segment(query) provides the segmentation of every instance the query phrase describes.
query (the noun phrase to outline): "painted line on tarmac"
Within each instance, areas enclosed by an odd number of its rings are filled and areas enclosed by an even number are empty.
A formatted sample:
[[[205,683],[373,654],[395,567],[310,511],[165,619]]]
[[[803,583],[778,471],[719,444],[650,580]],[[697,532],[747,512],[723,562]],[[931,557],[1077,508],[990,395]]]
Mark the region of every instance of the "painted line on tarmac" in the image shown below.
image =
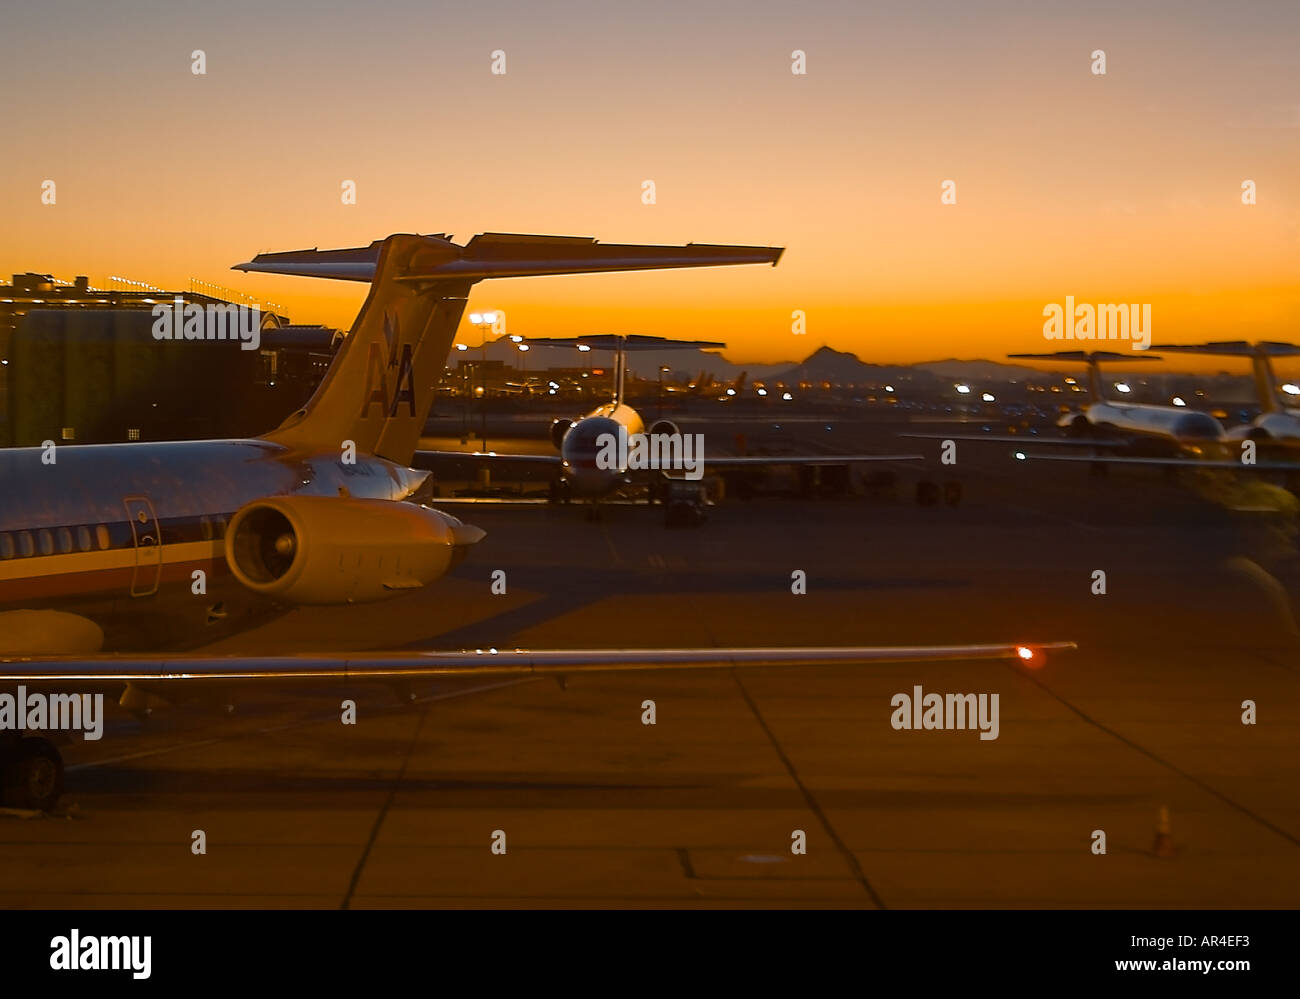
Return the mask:
[[[1300,846],[1300,839],[1180,767],[1092,717],[1047,686],[1042,680],[1011,663],[1006,663],[1006,668],[1017,675],[1027,679],[1087,723],[1188,781],[1233,809],[1296,846]]]
[[[888,908],[867,877],[856,857],[836,832],[829,819],[812,793],[799,776],[796,768],[763,716],[757,704],[746,687],[739,672],[733,667],[730,672],[745,701],[787,772],[804,798],[807,806],[825,830],[833,844],[840,853],[853,877],[865,891],[875,906],[882,910]]]

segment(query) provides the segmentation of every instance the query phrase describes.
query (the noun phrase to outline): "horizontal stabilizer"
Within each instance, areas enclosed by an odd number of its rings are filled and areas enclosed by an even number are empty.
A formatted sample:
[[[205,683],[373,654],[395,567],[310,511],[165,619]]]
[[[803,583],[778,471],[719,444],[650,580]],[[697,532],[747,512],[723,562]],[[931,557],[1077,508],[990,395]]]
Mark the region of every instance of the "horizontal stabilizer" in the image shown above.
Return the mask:
[[[584,346],[594,349],[636,351],[691,349],[724,349],[728,344],[721,342],[697,340],[680,340],[648,335],[590,334],[571,337],[526,337],[522,339],[528,344],[547,347]]]
[[[462,247],[443,235],[421,237],[431,252],[422,255],[423,266],[400,275],[397,280],[418,281],[443,279],[472,281],[493,278],[624,271],[758,263],[776,264],[784,248],[698,244],[675,246],[628,244],[602,244],[591,238],[486,233],[474,237]],[[317,249],[258,254],[250,261],[233,266],[234,270],[360,281],[370,281],[374,275],[382,240],[365,247],[322,251]]]
[[[1060,351],[1044,353],[1018,353],[1008,354],[1008,358],[1062,361],[1076,361],[1081,363],[1147,361],[1162,360],[1159,356],[1144,353],[1123,353],[1108,351]]]
[[[1273,357],[1300,356],[1300,345],[1269,341],[1254,343],[1243,341],[1220,341],[1201,344],[1167,344],[1152,348],[1167,352],[1221,356],[1251,357],[1257,355],[1261,355]]]

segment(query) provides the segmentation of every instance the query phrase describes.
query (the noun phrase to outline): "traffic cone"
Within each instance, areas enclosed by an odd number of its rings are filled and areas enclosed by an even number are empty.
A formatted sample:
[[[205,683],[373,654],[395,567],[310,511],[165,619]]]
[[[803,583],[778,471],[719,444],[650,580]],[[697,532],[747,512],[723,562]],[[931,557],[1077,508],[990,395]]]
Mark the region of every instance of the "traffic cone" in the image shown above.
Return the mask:
[[[1153,848],[1154,855],[1158,857],[1171,857],[1175,855],[1169,814],[1167,806],[1160,806]]]

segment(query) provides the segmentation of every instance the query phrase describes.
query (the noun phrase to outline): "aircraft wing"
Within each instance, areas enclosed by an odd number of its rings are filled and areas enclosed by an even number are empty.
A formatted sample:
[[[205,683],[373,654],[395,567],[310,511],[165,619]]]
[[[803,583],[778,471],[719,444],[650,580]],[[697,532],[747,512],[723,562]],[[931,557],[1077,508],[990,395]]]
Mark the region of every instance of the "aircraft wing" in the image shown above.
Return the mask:
[[[915,454],[897,455],[769,455],[705,457],[704,462],[706,468],[768,467],[785,465],[828,466],[873,462],[908,461],[924,460],[924,456]],[[416,452],[412,467],[427,468],[422,462],[465,460],[482,463],[532,463],[554,465],[562,465],[563,459],[560,455],[421,450]]]
[[[905,433],[897,435],[903,438],[937,440],[979,441],[983,442],[1075,447],[1114,448],[1126,448],[1132,445],[1130,441],[1101,439],[1053,437],[1042,437],[1033,435],[951,434],[930,434]]]
[[[418,464],[422,460],[426,462],[456,460],[467,460],[486,463],[496,462],[531,463],[553,465],[560,465],[563,460],[559,454],[531,454],[484,452],[472,452],[433,450],[417,450],[414,455],[412,467],[423,469],[428,465]]]
[[[714,468],[794,465],[811,466],[831,466],[872,462],[911,461],[924,460],[924,456],[916,454],[882,455],[843,455],[826,454],[822,455],[766,455],[744,456],[720,456],[704,457],[705,469]]]
[[[936,646],[762,648],[692,648],[601,650],[521,650],[411,651],[259,657],[186,655],[150,657],[104,655],[75,658],[0,657],[0,683],[101,682],[141,683],[153,690],[176,684],[342,680],[347,681],[388,681],[432,678],[557,676],[594,673],[798,666],[807,667],[941,661],[1014,661],[1038,666],[1048,652],[1077,648],[1073,641],[1039,643]]]
[[[1020,460],[1061,461],[1113,464],[1130,464],[1134,465],[1229,469],[1243,472],[1258,471],[1300,471],[1300,462],[1260,461],[1248,464],[1236,459],[1207,459],[1164,457],[1114,456],[1092,456],[1022,453],[1013,456]]]

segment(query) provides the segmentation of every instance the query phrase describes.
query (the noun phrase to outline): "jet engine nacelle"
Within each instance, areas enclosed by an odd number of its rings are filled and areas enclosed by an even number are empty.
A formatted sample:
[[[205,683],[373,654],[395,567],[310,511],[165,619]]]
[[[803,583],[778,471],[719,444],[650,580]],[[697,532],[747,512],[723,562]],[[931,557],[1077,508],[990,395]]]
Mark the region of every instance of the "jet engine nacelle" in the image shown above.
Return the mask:
[[[471,543],[483,533],[435,510],[407,502],[359,498],[319,496],[282,496],[253,501],[236,512],[225,535],[225,557],[234,576],[249,589],[266,597],[294,604],[340,604],[378,600],[429,583],[444,574],[458,560],[457,543]]]
[[[1085,414],[1072,412],[1061,415],[1057,421],[1057,427],[1066,431],[1068,436],[1076,437],[1089,435],[1093,428]]]
[[[651,425],[648,432],[652,435],[680,435],[680,430],[676,424],[671,421],[661,419]]]
[[[559,451],[562,447],[563,441],[565,436],[573,425],[573,421],[566,419],[557,419],[553,421],[550,430],[550,435],[553,445]]]

